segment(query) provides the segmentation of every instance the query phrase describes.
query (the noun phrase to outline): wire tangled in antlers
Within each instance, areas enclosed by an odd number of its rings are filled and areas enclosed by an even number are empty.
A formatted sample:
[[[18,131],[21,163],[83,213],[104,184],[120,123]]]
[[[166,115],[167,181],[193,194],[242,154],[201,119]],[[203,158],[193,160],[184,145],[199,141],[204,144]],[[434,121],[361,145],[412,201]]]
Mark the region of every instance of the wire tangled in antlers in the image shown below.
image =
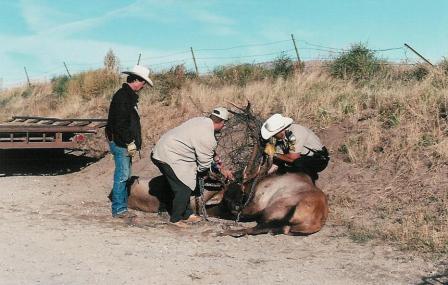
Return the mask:
[[[259,151],[254,155],[254,148],[260,149],[262,142],[260,138],[260,132],[262,124],[261,116],[252,113],[250,101],[245,108],[239,107],[232,103],[233,106],[237,108],[237,111],[230,111],[233,115],[231,119],[226,123],[226,127],[222,130],[218,138],[218,146],[217,151],[220,155],[226,165],[233,169],[236,181],[240,183],[243,179],[243,171],[247,166],[249,171],[254,171],[248,168],[253,166],[254,162],[260,159],[263,154]]]

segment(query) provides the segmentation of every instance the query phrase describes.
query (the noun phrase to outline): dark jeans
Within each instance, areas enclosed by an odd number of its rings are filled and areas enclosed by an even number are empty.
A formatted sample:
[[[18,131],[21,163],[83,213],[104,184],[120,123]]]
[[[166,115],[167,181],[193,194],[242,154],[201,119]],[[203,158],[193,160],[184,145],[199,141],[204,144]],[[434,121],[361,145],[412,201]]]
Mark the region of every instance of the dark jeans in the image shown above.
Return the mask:
[[[280,169],[279,170],[283,172],[301,172],[305,173],[309,175],[313,181],[313,184],[318,178],[318,173],[324,170],[328,165],[330,158],[327,150],[325,147],[320,151],[316,151],[313,155],[309,156],[301,156],[297,159],[291,164],[287,164],[279,165]]]
[[[178,178],[171,167],[167,164],[161,161],[154,159],[151,154],[151,161],[156,165],[167,181],[171,189],[173,196],[172,204],[167,208],[171,208],[170,215],[170,222],[176,222],[187,219],[193,212],[190,207],[190,201],[191,189],[182,182]]]

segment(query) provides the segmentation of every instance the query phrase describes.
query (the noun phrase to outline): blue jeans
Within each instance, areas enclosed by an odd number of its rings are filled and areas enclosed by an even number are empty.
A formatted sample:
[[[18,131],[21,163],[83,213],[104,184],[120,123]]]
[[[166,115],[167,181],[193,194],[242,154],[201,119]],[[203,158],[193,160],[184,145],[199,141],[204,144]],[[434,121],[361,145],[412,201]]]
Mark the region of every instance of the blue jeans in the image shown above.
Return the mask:
[[[114,157],[115,167],[113,188],[112,191],[112,215],[114,216],[122,213],[127,211],[128,194],[127,193],[126,184],[131,175],[131,159],[128,155],[127,149],[122,147],[117,146],[114,142],[109,142],[110,150]]]

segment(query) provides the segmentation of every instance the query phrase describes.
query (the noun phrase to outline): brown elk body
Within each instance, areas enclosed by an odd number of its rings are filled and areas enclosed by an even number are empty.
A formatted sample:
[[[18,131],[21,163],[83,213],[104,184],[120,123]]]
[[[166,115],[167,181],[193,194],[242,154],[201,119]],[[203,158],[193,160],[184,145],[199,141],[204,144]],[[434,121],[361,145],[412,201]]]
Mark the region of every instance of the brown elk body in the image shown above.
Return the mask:
[[[150,180],[144,179],[132,179],[129,186],[128,207],[135,210],[146,212],[155,213],[159,211],[162,203],[165,203],[165,207],[169,205],[173,198],[171,192],[168,190],[169,186],[163,176],[158,176]],[[208,205],[216,205],[222,200],[223,190],[219,191],[214,191],[204,190],[204,202]],[[190,202],[192,208],[198,212],[199,211],[198,206],[194,197],[191,197]]]
[[[241,211],[242,219],[257,220],[257,225],[253,228],[233,230],[223,233],[235,236],[239,236],[247,234],[278,233],[297,235],[311,234],[320,230],[325,223],[328,216],[328,204],[326,196],[320,189],[315,186],[309,176],[301,173],[288,173],[281,175],[274,174],[263,178],[254,186],[252,198]],[[242,188],[237,188],[232,191],[242,191]]]
[[[151,182],[143,179],[139,179],[134,181],[130,187],[129,191],[128,202],[128,207],[135,210],[139,210],[145,212],[150,212],[154,213],[159,211],[160,207],[161,195],[156,195],[151,191],[155,191],[151,187]],[[157,181],[155,182],[163,183],[162,181],[158,181],[157,177],[151,181]]]
[[[241,211],[241,218],[245,220],[254,220],[258,222],[255,227],[228,231],[223,233],[224,235],[241,236],[246,234],[253,235],[271,232],[295,235],[311,234],[320,230],[325,223],[328,215],[328,204],[326,196],[320,189],[315,186],[307,175],[298,173],[288,173],[281,175],[274,174],[263,178],[256,184],[252,194],[252,198]],[[162,201],[171,198],[166,196],[170,192],[166,190],[167,186],[160,175],[150,181],[142,179],[134,181],[131,186],[128,201],[129,208],[146,212],[158,212]],[[235,206],[243,193],[241,186],[235,186],[221,191],[204,191],[204,200],[208,205],[213,204],[218,206],[208,208],[208,215],[229,218],[228,211],[236,215]],[[196,209],[196,200],[192,197],[191,202],[192,208]]]

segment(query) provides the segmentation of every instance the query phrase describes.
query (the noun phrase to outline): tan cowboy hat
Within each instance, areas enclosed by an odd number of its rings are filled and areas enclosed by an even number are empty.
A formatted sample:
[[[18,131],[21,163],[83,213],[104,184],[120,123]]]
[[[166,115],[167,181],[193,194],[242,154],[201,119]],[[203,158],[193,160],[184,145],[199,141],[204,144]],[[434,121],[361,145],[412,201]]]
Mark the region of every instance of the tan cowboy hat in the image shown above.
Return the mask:
[[[152,81],[149,77],[149,73],[150,73],[149,69],[143,66],[139,65],[135,65],[131,71],[123,71],[122,73],[131,75],[135,75],[139,77],[144,80],[152,87],[154,86]]]
[[[293,120],[292,118],[282,116],[282,115],[277,113],[273,115],[265,121],[261,128],[261,132],[262,138],[266,140],[270,138],[279,132],[288,127],[292,124]]]
[[[229,119],[229,113],[227,109],[223,107],[218,107],[214,109],[213,110],[211,114],[226,121]]]

